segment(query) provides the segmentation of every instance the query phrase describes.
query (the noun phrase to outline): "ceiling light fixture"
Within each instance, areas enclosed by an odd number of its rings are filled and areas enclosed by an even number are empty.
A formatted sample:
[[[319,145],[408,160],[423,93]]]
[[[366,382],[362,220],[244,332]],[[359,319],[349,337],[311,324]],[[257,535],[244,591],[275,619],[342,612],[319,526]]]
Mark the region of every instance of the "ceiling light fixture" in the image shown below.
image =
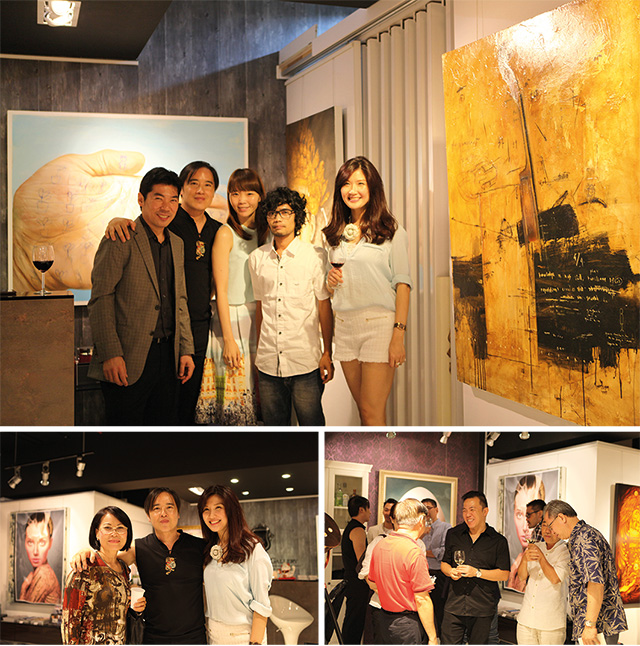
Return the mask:
[[[86,467],[86,463],[83,456],[79,455],[76,459],[76,477],[80,478],[83,477],[83,474]]]
[[[501,433],[499,432],[489,432],[486,439],[486,444],[491,447],[493,447],[496,440],[497,440]]]
[[[528,431],[524,431],[519,434],[519,438],[522,440],[527,440],[530,438],[530,434]]]
[[[38,0],[37,7],[37,23],[54,27],[76,27],[77,25],[81,2],[79,1],[53,0]]]
[[[49,461],[47,461],[42,464],[41,479],[40,484],[45,487],[49,486],[50,466]]]
[[[394,439],[397,435],[398,434],[394,431],[390,431],[386,433],[386,437],[389,439]]]
[[[443,444],[447,444],[447,442],[452,432],[450,431],[444,431],[439,441]]]
[[[17,466],[19,467],[14,467],[14,475],[9,479],[8,484],[10,488],[15,489],[22,480],[21,475],[21,467]]]
[[[243,496],[249,495],[250,492],[247,490],[243,491],[242,490],[242,495],[245,495]]]
[[[237,478],[233,478],[229,481],[234,484],[235,484],[239,483],[239,479]]]
[[[295,490],[294,489],[293,487],[287,487],[286,490],[287,492],[291,492]]]
[[[291,478],[291,474],[287,473],[285,473],[280,476],[284,479],[288,479]]]
[[[203,488],[198,486],[193,486],[195,487],[189,487],[189,491],[196,495],[200,496],[204,493],[204,489]]]

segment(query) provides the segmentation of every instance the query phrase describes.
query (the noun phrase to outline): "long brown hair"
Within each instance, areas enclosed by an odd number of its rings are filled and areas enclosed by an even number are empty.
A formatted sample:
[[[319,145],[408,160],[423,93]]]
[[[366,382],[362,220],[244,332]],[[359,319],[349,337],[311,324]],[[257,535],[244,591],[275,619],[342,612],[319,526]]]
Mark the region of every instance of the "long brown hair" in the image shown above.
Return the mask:
[[[260,538],[254,533],[249,528],[237,496],[230,488],[223,485],[214,485],[207,488],[201,496],[198,502],[198,510],[203,538],[206,542],[205,551],[205,567],[212,559],[210,553],[211,547],[219,542],[218,534],[210,529],[203,520],[203,512],[210,497],[216,495],[222,499],[228,523],[228,550],[221,560],[222,563],[242,563],[250,557],[257,543],[261,543]]]
[[[227,223],[229,226],[237,235],[246,240],[251,239],[251,235],[244,231],[239,221],[238,215],[235,210],[231,205],[230,194],[236,191],[252,191],[258,193],[261,203],[265,198],[266,194],[262,180],[256,171],[248,168],[235,169],[228,180],[227,189],[229,216]],[[262,232],[258,231],[258,245],[263,244],[264,239],[260,240]],[[264,237],[266,240],[266,231]]]
[[[341,194],[341,190],[351,175],[358,169],[362,171],[366,179],[369,192],[369,200],[362,217],[360,226],[363,239],[378,245],[393,239],[398,225],[387,204],[382,180],[376,168],[367,158],[360,156],[348,160],[342,165],[337,174],[335,181],[331,222],[322,230],[330,246],[337,246],[345,226],[351,221],[351,210],[344,201]]]

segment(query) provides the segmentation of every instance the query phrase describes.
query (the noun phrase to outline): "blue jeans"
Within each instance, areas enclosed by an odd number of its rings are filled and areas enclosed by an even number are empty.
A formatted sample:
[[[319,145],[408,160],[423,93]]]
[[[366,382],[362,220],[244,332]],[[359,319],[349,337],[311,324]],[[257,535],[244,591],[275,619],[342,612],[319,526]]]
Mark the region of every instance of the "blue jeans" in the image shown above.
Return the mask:
[[[295,412],[300,426],[325,426],[325,419],[321,403],[321,399],[324,389],[319,368],[309,373],[287,377],[275,377],[258,371],[259,381],[259,393],[263,420],[265,425],[274,426],[284,426],[291,425],[292,405]]]

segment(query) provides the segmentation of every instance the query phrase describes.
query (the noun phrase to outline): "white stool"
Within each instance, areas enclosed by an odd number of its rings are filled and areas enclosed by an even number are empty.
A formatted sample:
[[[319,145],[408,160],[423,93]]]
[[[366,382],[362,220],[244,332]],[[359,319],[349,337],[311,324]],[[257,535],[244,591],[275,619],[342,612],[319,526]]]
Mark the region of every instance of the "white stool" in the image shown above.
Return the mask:
[[[277,628],[282,632],[284,639],[284,643],[288,645],[296,645],[300,634],[304,629],[313,623],[313,617],[308,611],[294,603],[293,601],[277,595],[270,595],[270,599],[272,610],[271,619]]]

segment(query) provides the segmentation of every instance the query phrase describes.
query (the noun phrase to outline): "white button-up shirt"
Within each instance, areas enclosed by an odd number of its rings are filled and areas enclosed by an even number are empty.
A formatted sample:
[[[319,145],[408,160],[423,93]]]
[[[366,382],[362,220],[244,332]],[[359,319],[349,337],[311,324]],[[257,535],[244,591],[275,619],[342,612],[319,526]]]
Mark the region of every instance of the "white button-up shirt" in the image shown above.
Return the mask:
[[[317,300],[328,300],[330,295],[325,285],[326,252],[296,237],[279,257],[272,243],[268,243],[255,250],[249,257],[249,265],[255,300],[261,302],[262,322],[255,366],[261,371],[272,376],[287,377],[305,374],[317,369],[322,353]]]

